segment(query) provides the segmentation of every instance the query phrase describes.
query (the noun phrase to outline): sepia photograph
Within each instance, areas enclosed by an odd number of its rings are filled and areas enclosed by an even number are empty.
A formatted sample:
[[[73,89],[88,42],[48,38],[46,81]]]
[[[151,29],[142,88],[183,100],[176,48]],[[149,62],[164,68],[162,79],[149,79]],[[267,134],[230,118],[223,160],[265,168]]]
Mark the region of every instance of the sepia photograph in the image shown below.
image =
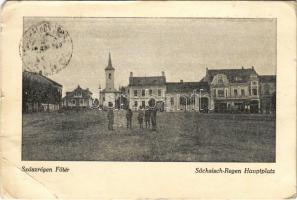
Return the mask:
[[[290,199],[296,197],[296,14],[296,2],[263,1],[141,1],[8,1],[1,10],[0,37],[0,178],[0,198],[9,199],[208,199]]]
[[[23,34],[19,50],[22,62],[22,161],[105,161],[170,162],[227,162],[272,163],[276,162],[276,144],[277,22],[276,18],[214,18],[147,17],[23,17]]]

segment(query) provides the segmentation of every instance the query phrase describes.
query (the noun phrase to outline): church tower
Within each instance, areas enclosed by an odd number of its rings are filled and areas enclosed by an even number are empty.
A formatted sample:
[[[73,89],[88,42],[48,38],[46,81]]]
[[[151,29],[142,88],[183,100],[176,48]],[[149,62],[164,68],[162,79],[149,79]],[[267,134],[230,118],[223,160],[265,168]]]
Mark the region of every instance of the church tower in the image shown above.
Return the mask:
[[[115,70],[112,65],[111,56],[109,52],[109,58],[107,67],[105,69],[105,75],[106,83],[105,87],[106,91],[113,91],[115,90],[114,85],[114,72]]]
[[[101,106],[106,107],[112,108],[119,107],[119,106],[116,100],[117,100],[120,94],[120,92],[114,88],[114,74],[115,70],[112,65],[111,56],[109,52],[108,66],[105,69],[105,77],[106,81],[105,88],[99,92],[100,104]]]

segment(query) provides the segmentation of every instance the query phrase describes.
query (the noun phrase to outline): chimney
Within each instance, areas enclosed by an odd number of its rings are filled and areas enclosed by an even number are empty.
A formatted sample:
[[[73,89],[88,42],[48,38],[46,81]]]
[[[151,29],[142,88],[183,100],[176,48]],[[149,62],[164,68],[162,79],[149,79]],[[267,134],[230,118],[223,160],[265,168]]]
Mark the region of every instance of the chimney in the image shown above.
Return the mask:
[[[181,78],[180,83],[183,83],[183,80]]]
[[[39,73],[39,75],[42,75],[42,70],[40,70]]]
[[[165,72],[163,70],[161,73],[164,78],[165,76]]]
[[[130,77],[133,77],[133,72],[130,72]]]

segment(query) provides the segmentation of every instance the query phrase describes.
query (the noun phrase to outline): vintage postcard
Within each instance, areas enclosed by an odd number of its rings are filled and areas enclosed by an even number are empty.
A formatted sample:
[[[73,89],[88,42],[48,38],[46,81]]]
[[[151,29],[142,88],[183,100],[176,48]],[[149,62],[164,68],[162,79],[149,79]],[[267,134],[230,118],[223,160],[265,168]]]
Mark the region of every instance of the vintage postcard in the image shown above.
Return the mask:
[[[11,1],[3,7],[1,17],[1,145],[1,195],[5,198],[21,198],[98,199],[123,198],[127,199],[144,198],[189,198],[206,199],[267,198],[280,199],[296,197],[296,15],[295,2],[17,2]]]

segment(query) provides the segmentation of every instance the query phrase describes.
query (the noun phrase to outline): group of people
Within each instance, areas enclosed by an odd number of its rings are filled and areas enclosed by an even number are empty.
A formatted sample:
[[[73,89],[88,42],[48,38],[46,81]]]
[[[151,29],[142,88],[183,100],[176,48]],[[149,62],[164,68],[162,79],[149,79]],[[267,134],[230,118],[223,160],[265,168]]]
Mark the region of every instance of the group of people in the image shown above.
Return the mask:
[[[141,129],[145,128],[143,126],[144,122],[147,129],[151,127],[153,131],[156,131],[157,122],[156,118],[157,114],[157,109],[148,107],[144,108],[145,107],[140,106],[138,112],[137,121],[138,119],[139,128]],[[114,118],[114,114],[113,109],[109,109],[108,112],[107,116],[108,120],[108,130],[113,130]],[[127,129],[131,129],[132,128],[132,124],[133,114],[132,110],[130,108],[126,110]]]

